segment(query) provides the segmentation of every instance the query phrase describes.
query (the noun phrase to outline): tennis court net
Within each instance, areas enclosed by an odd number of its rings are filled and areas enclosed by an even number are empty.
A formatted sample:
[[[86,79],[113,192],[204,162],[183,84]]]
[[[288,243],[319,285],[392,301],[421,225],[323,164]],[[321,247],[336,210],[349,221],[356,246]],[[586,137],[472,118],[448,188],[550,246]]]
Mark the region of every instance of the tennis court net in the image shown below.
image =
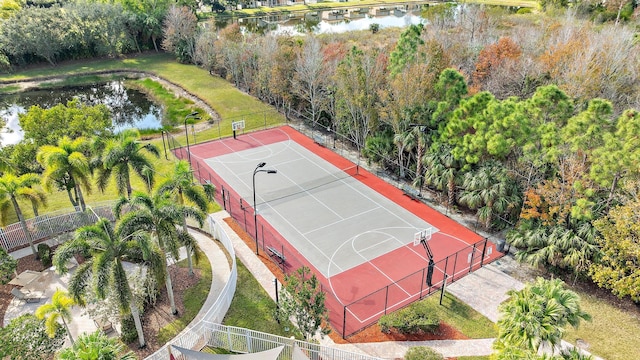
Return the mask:
[[[265,202],[276,202],[284,200],[289,201],[293,198],[307,196],[309,192],[317,191],[322,189],[326,189],[332,186],[341,186],[340,182],[344,180],[355,176],[359,174],[359,165],[355,165],[349,167],[328,173],[320,177],[316,177],[302,182],[298,182],[293,185],[281,188],[277,188],[263,193],[262,197]]]

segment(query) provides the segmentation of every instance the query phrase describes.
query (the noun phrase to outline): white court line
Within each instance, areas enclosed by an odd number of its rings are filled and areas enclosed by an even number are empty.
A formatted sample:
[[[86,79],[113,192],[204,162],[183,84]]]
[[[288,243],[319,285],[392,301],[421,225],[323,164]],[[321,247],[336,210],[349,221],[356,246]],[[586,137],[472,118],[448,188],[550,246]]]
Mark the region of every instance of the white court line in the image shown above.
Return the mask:
[[[352,248],[354,251],[356,253],[367,262],[381,274],[394,284],[396,281],[388,275],[377,266],[370,260],[364,256],[360,250],[355,248],[354,242],[352,240]],[[397,238],[393,235],[383,231],[376,230],[374,231],[368,231],[364,233],[379,233],[387,235],[387,239],[383,240],[383,241],[376,244],[376,246],[382,243],[389,241]],[[399,286],[399,287],[405,294],[410,295],[405,289]]]
[[[381,208],[381,206],[378,206],[359,213],[342,219],[322,226],[309,231],[305,233],[305,235],[324,229],[330,227],[335,226],[340,223],[351,219],[368,213],[377,210]]]
[[[230,161],[224,161],[227,163],[243,163],[251,161],[256,161],[255,157],[257,153],[264,152],[268,152],[268,155],[262,155],[259,157],[263,158],[268,156],[272,157],[287,151],[291,149],[291,144],[292,140],[284,140],[248,149],[242,150],[240,152],[253,150],[249,156],[244,155],[240,155],[239,152],[228,146],[225,141],[221,141],[225,147],[232,151],[230,152],[213,157],[209,158],[203,158],[196,155],[192,153],[192,157],[196,157],[203,160],[210,161],[213,163],[221,163],[220,157],[231,154],[233,154],[240,160]],[[271,145],[277,145],[281,145],[281,149],[275,151],[270,147],[266,149],[257,151],[259,149]]]
[[[387,239],[383,240],[362,250],[367,250],[380,245],[394,239],[398,239],[393,235],[380,230],[387,229],[410,229],[414,227],[386,227],[360,233],[353,236],[335,249],[330,259],[327,268],[327,280],[333,293],[335,298],[339,301],[341,305],[345,305],[340,298],[334,289],[331,278],[345,271],[333,260],[338,252],[342,249],[342,247],[350,243],[351,243],[352,250],[367,261],[355,266],[357,266],[368,263],[378,270],[379,273],[388,278],[393,282],[388,276],[374,265],[372,264],[370,260],[362,255],[360,251],[356,250],[354,244],[355,239],[356,239],[362,235],[370,233],[377,233],[387,235]],[[340,271],[334,275],[331,275],[331,265],[334,264]]]
[[[299,231],[297,227],[296,227],[284,217],[275,209],[267,203],[269,207],[276,214],[287,223],[288,223],[291,228],[296,232],[300,234],[304,240],[314,248],[315,248],[318,254],[328,259],[327,255],[311,242],[306,236],[307,233],[303,234]],[[286,148],[294,150],[289,153],[296,153],[300,156],[298,158],[291,161],[297,161],[301,159],[306,159],[310,163],[314,165],[319,168],[326,173],[330,174],[332,173],[324,167],[318,165],[315,161],[311,161],[310,157],[300,152],[297,147],[293,147],[293,143],[292,145],[290,139],[289,142],[286,142]],[[377,204],[381,204],[379,202],[375,201],[369,196],[364,193],[349,183],[347,183],[348,178],[338,179],[337,180],[342,182],[346,185],[364,198],[369,200]],[[390,211],[385,209],[387,213],[398,219],[402,222],[406,224],[411,228],[417,229],[415,227],[403,218]],[[340,266],[329,259],[330,262],[329,267],[332,266],[342,272],[341,266]],[[416,251],[417,249],[410,248],[412,251],[424,259],[424,256]],[[468,245],[467,243],[457,238],[447,234],[450,237],[457,240],[466,245]],[[330,165],[336,168],[332,163],[320,157],[321,160]],[[403,290],[410,297],[415,295],[409,294],[406,290],[401,288],[398,284],[394,284]],[[402,245],[407,245],[407,243],[402,242],[396,238],[397,241]],[[378,269],[377,269],[384,277],[390,278]],[[355,318],[359,318],[357,316],[350,311]],[[309,192],[303,189],[303,191],[309,194]],[[335,297],[341,302],[342,302],[337,296]],[[435,266],[438,270],[442,271],[442,270]],[[244,181],[240,181],[246,185]],[[365,186],[367,184],[360,183]],[[383,195],[378,193],[378,195],[385,196]],[[307,149],[306,151],[312,152]],[[397,206],[401,206],[399,205],[394,203]],[[296,145],[300,145],[297,142]],[[388,305],[389,307],[394,305]],[[373,315],[377,317],[377,314]],[[413,215],[417,217],[414,213]],[[314,153],[314,155],[318,155]],[[225,166],[227,169],[229,168]],[[381,207],[380,205],[377,207]],[[419,218],[419,216],[418,219],[423,220]],[[406,210],[409,212],[411,211]]]
[[[355,314],[351,309],[347,308],[347,311],[361,324],[363,324],[385,313],[386,309],[393,308],[400,305],[400,304],[409,302],[409,299],[413,297],[420,297],[422,291],[412,294],[409,293],[397,284],[397,282],[393,283],[386,286],[397,286],[409,295],[404,299],[399,301],[392,304],[387,304],[386,308],[373,314],[366,318],[362,319]],[[340,300],[334,292],[334,297],[344,306],[352,305],[354,302],[346,305]],[[435,269],[439,270],[444,273],[444,272],[439,266],[434,266],[434,272],[435,274]],[[357,300],[365,299],[363,297]],[[459,273],[455,273],[454,277]],[[423,269],[420,271],[424,271],[424,267]]]
[[[302,191],[298,193],[304,193],[315,200],[321,205],[328,210],[338,217],[339,219],[343,220],[345,219],[341,216],[330,207],[328,206],[312,193],[308,191],[301,186],[288,176],[284,173],[280,172],[277,174],[281,175],[292,183],[296,187],[302,190]],[[305,160],[303,159],[298,159],[301,160]]]

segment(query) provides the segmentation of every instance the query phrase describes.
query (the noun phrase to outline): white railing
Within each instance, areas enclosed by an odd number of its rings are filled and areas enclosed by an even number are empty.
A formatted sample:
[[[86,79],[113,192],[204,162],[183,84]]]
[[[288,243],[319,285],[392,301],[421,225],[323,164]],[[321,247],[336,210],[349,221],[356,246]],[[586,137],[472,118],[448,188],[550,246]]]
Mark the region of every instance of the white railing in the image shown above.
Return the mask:
[[[317,344],[260,332],[248,329],[205,322],[202,331],[205,332],[207,341],[206,345],[217,348],[223,348],[235,353],[251,353],[265,351],[284,345],[285,347],[278,358],[279,360],[291,359],[293,346],[295,344],[311,359],[336,360],[377,360],[381,358],[351,352]]]
[[[200,319],[193,322],[185,329],[173,339],[160,349],[145,359],[151,360],[160,359],[164,360],[169,358],[168,345],[171,344],[186,348],[200,350],[207,344],[206,338],[207,334],[203,329],[203,324],[206,322],[218,323],[222,321],[228,310],[235,293],[237,281],[237,269],[235,252],[231,240],[220,224],[216,223],[210,215],[208,219],[209,230],[214,238],[220,241],[229,254],[232,261],[232,266],[230,275],[224,287],[214,302],[209,309]]]
[[[111,220],[115,220],[112,211],[113,202],[103,202],[92,207],[94,211],[89,211],[82,212],[79,207],[62,210],[45,214],[26,220],[27,229],[34,243],[72,231],[80,227],[93,224],[97,220],[94,213]],[[8,252],[27,246],[29,243],[23,227],[20,223],[14,223],[0,229],[0,246]]]
[[[221,348],[237,353],[253,353],[272,349],[281,345],[286,346],[279,357],[280,360],[291,359],[292,347],[294,343],[312,359],[349,360],[378,360],[378,358],[324,346],[248,329],[222,325],[220,324],[229,308],[235,292],[237,280],[237,270],[235,253],[232,242],[225,230],[209,215],[208,220],[209,230],[212,236],[220,242],[228,252],[232,260],[232,269],[228,280],[225,286],[218,296],[214,303],[200,319],[195,321],[167,344],[146,359],[151,360],[164,360],[169,358],[168,345],[174,345],[194,350],[200,350],[206,346]],[[177,358],[181,359],[178,353],[173,355]]]

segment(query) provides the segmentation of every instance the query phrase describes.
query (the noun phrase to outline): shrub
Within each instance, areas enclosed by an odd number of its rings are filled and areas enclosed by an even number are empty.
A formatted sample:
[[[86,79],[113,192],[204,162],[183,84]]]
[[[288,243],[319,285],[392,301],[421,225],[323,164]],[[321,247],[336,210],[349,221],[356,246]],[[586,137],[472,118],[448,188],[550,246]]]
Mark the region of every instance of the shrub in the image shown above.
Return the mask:
[[[49,268],[52,264],[52,256],[51,247],[45,243],[42,243],[37,245],[37,254],[42,263],[45,268]]]
[[[531,8],[525,7],[518,9],[517,14],[528,14],[532,13],[532,12]]]
[[[409,348],[405,354],[404,359],[407,360],[442,360],[445,358],[441,354],[431,348],[424,346],[413,347]]]
[[[8,253],[2,248],[0,246],[0,284],[5,284],[9,282],[13,277],[17,267],[17,260],[15,259]]]
[[[380,25],[376,23],[372,23],[371,25],[370,23],[369,29],[373,34],[377,33],[380,29]]]
[[[132,343],[137,340],[138,336],[133,318],[130,314],[129,316],[122,318],[121,331],[121,340],[126,344]]]
[[[428,313],[427,308],[421,303],[416,303],[406,308],[383,316],[382,316],[378,322],[382,332],[388,333],[394,330],[402,334],[431,333],[435,332],[439,326],[440,320],[433,314]]]

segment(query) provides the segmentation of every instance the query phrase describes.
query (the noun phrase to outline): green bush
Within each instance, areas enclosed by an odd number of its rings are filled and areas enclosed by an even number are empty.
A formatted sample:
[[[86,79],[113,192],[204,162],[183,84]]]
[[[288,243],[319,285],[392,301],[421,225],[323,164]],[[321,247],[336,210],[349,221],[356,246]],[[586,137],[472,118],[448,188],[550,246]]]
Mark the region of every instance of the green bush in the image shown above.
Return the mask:
[[[402,334],[431,333],[435,332],[439,326],[440,320],[436,315],[430,314],[425,306],[418,302],[404,309],[382,316],[378,322],[382,332],[388,333],[394,330]]]
[[[52,266],[52,256],[51,247],[45,243],[42,243],[37,245],[37,253],[38,257],[42,263],[45,268],[48,268]]]
[[[128,344],[133,342],[137,340],[138,336],[133,317],[130,315],[122,319],[121,330],[121,339],[123,343]]]
[[[525,7],[518,9],[517,14],[528,14],[532,13],[532,12],[531,8]]]
[[[409,348],[405,354],[404,359],[407,360],[442,360],[445,358],[441,354],[431,348],[424,346],[413,347]]]

